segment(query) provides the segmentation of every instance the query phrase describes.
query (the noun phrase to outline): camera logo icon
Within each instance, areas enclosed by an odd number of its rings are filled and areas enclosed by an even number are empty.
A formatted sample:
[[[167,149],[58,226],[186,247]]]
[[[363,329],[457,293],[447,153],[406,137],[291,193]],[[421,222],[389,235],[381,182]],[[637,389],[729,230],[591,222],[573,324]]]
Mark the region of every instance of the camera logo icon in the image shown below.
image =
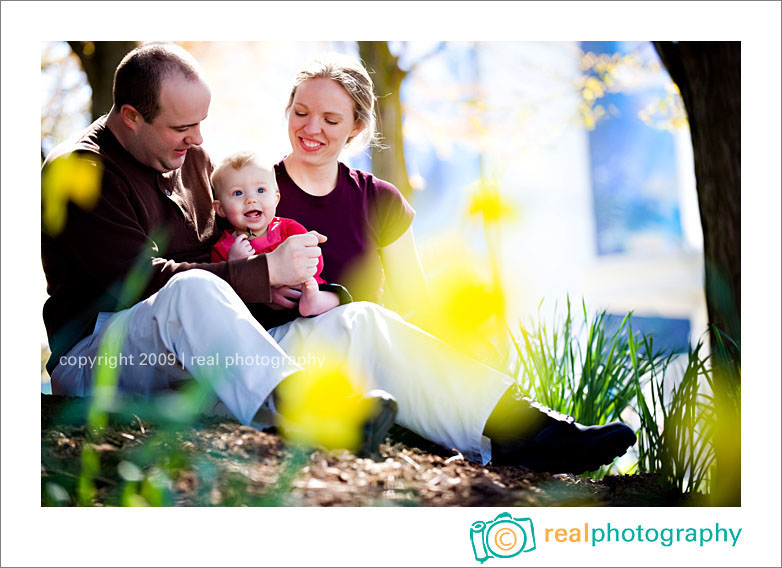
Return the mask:
[[[477,521],[472,524],[470,531],[471,542],[476,561],[483,563],[490,558],[511,558],[523,552],[529,552],[535,549],[534,527],[530,518],[513,518],[510,513],[505,512],[498,515],[494,520],[488,522]]]

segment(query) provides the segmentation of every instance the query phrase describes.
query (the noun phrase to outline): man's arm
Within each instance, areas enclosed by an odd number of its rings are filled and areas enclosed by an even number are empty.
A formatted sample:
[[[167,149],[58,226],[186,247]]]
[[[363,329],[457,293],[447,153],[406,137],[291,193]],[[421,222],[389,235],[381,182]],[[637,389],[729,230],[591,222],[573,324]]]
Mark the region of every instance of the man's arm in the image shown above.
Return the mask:
[[[99,298],[101,311],[123,309],[155,293],[174,275],[184,270],[204,269],[226,280],[246,303],[266,303],[272,301],[270,285],[297,284],[312,276],[320,252],[317,246],[320,236],[301,235],[280,247],[267,263],[267,255],[255,255],[250,258],[211,263],[208,237],[196,231],[196,225],[208,230],[212,199],[201,199],[198,193],[192,191],[189,203],[194,208],[187,217],[172,204],[161,198],[149,180],[138,179],[128,180],[107,162],[103,173],[101,192],[97,205],[91,209],[83,209],[72,203],[68,207],[68,214],[64,230],[56,235],[42,235],[42,258],[52,298],[52,324],[57,327]],[[208,211],[197,206],[200,201],[209,202]],[[204,215],[191,222],[191,215]]]
[[[101,195],[95,208],[88,211],[70,203],[65,229],[53,238],[44,238],[43,261],[51,284],[88,279],[91,287],[105,291],[116,290],[132,275],[138,281],[131,284],[138,292],[135,297],[119,298],[116,309],[121,309],[155,293],[174,275],[182,271],[196,268],[210,271],[228,282],[246,302],[262,302],[270,300],[269,273],[265,255],[237,261],[210,263],[208,246],[200,243],[196,234],[186,228],[181,218],[163,216],[150,214],[148,210],[157,206],[137,199],[121,178],[111,171],[104,171]],[[175,260],[169,257],[168,250],[177,250],[177,257],[193,259],[192,262]],[[149,227],[153,218],[159,227]],[[192,241],[194,245],[188,250],[186,241]],[[73,271],[80,275],[74,279]]]

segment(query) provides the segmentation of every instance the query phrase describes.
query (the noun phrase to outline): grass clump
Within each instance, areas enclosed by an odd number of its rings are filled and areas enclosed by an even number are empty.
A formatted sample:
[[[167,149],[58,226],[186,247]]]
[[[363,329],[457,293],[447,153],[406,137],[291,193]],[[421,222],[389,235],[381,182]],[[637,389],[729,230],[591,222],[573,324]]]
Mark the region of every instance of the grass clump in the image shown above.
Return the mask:
[[[702,340],[684,354],[654,348],[654,336],[632,331],[632,311],[617,326],[610,324],[605,310],[590,317],[582,299],[582,322],[575,324],[569,297],[564,320],[557,321],[555,308],[554,323],[549,326],[541,320],[528,326],[520,325],[518,337],[511,333],[514,357],[510,370],[523,392],[551,409],[570,415],[583,424],[603,424],[616,420],[638,424],[637,462],[623,473],[641,472],[657,474],[660,484],[683,493],[711,492],[720,455],[724,464],[741,461],[736,433],[740,428],[740,346],[716,329],[717,344],[712,355],[705,354]],[[611,469],[605,467],[595,472],[586,472],[585,476],[601,478]],[[729,432],[732,437],[720,433]]]

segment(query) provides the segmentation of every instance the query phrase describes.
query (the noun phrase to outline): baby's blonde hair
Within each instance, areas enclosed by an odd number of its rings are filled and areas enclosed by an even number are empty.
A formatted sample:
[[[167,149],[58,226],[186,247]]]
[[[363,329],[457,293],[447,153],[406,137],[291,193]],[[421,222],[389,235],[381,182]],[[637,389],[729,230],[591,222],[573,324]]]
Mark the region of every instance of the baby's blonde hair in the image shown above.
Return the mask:
[[[248,165],[252,165],[270,172],[274,188],[277,193],[279,192],[273,167],[269,167],[260,161],[254,153],[250,152],[237,152],[225,158],[211,174],[210,181],[214,199],[218,199],[218,186],[221,182],[226,172],[230,168],[237,171]]]

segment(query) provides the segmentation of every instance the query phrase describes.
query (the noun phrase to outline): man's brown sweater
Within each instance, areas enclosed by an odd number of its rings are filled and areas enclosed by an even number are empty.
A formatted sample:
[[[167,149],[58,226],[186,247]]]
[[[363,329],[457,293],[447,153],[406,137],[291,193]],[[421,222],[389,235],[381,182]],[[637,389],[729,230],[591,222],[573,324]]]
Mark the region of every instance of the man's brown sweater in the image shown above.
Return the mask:
[[[213,167],[206,153],[199,147],[191,147],[180,170],[162,174],[142,164],[123,148],[108,127],[105,115],[90,125],[80,138],[60,145],[48,156],[41,172],[55,159],[75,151],[100,160],[103,168],[101,193],[96,208],[85,210],[72,203],[68,204],[66,224],[62,232],[52,236],[42,231],[42,261],[47,280],[49,297],[44,306],[43,314],[52,354],[47,366],[50,373],[64,354],[82,338],[92,333],[98,312],[125,309],[155,293],[174,275],[184,270],[199,268],[213,273],[227,281],[245,302],[271,302],[267,261],[264,255],[233,261],[210,263],[210,251],[220,232],[213,209],[209,178]]]

